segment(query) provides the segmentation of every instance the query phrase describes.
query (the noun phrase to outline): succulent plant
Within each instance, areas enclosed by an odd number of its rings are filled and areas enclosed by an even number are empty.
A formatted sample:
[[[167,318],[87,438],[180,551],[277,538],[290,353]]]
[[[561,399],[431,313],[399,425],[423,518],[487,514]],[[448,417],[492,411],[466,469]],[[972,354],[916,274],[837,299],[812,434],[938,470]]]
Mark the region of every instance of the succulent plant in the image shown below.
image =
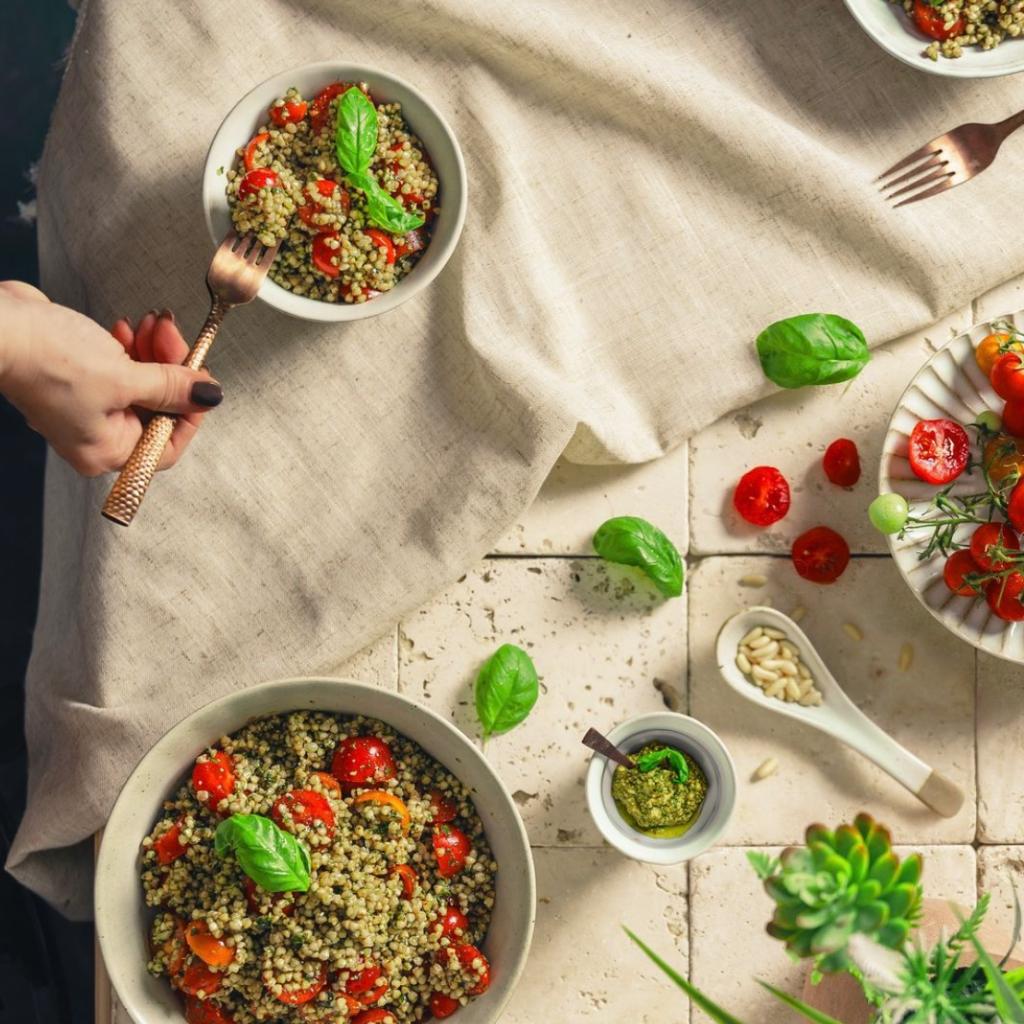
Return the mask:
[[[784,850],[773,873],[764,879],[765,888],[776,904],[775,915],[767,927],[769,934],[783,941],[792,954],[801,958],[816,958],[818,969],[827,973],[850,967],[847,946],[853,934],[860,934],[887,948],[902,949],[920,913],[922,860],[916,853],[901,861],[892,851],[890,833],[864,813],[851,824],[843,824],[833,831],[817,824],[807,828],[805,846]]]

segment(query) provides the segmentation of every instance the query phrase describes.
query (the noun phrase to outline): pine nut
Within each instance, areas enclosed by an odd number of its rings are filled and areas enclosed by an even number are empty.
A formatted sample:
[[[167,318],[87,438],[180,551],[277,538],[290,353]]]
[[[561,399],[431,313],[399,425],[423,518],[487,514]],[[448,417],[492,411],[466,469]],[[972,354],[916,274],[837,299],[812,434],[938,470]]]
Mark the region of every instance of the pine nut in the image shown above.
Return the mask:
[[[770,637],[763,635],[763,631],[760,631],[757,637],[743,645],[750,648],[753,652],[773,642]]]
[[[786,640],[786,634],[778,629],[764,627],[764,634],[775,640],[782,641]]]
[[[784,698],[785,686],[784,681],[780,680],[765,688],[764,695],[769,698]]]
[[[754,678],[768,683],[772,683],[780,679],[780,674],[767,670],[755,664],[752,668],[752,674]]]
[[[914,656],[914,651],[913,646],[909,643],[904,643],[900,651],[899,658],[899,667],[901,671],[905,672],[909,670],[913,662]]]
[[[786,684],[786,694],[788,699],[794,701],[798,700],[801,697],[800,688],[795,680],[789,679]]]
[[[766,642],[764,646],[751,650],[750,656],[752,661],[760,661],[768,658],[772,658],[779,653],[779,645],[777,641],[770,640],[765,636]]]
[[[775,757],[769,757],[757,768],[753,774],[753,779],[757,781],[763,780],[776,773],[778,769],[778,763]]]
[[[736,665],[753,684],[759,687],[766,698],[779,699],[789,702],[798,702],[804,706],[817,706],[823,703],[823,697],[816,687],[812,673],[800,660],[799,651],[783,631],[768,626],[752,628],[737,646]],[[850,623],[843,628],[860,631]]]
[[[741,586],[756,588],[764,587],[768,580],[763,574],[748,574],[740,578],[739,582]]]
[[[855,641],[859,641],[863,640],[863,633],[857,626],[851,623],[845,623],[842,628],[849,637]]]
[[[751,675],[752,667],[750,662],[744,653],[741,650],[736,657],[736,664],[740,671],[746,675]]]
[[[754,627],[739,641],[739,647],[750,646],[753,641],[762,636],[764,631],[762,627]]]
[[[794,622],[798,622],[802,620],[806,613],[806,609],[802,606],[798,606],[790,612],[790,617]]]

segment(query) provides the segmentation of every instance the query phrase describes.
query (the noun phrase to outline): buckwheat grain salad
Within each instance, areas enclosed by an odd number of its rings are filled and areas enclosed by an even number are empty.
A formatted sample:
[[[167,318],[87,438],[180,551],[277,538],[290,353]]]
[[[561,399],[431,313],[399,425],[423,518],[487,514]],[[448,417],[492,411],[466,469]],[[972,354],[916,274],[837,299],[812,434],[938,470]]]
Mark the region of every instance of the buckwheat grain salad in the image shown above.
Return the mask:
[[[254,232],[264,244],[282,243],[269,276],[281,286],[299,295],[329,302],[362,303],[392,288],[411,271],[429,243],[433,221],[439,211],[439,183],[422,143],[405,123],[399,103],[375,103],[365,83],[331,83],[308,102],[294,87],[270,106],[267,121],[238,153],[239,163],[227,172],[227,193],[233,225],[240,234]]]
[[[399,1024],[449,1016],[490,986],[490,967],[479,947],[487,931],[494,903],[496,864],[466,787],[419,747],[378,720],[301,710],[258,719],[204,752],[143,843],[141,877],[147,905],[157,910],[150,933],[150,973],[165,977],[184,996],[184,1015],[189,1024],[342,1024]]]
[[[1024,31],[1024,0],[890,0],[901,4],[921,32],[933,40],[924,51],[926,56],[937,61],[939,57],[954,58],[961,57],[965,46],[976,46],[984,50],[993,49],[1006,39],[1020,37]]]

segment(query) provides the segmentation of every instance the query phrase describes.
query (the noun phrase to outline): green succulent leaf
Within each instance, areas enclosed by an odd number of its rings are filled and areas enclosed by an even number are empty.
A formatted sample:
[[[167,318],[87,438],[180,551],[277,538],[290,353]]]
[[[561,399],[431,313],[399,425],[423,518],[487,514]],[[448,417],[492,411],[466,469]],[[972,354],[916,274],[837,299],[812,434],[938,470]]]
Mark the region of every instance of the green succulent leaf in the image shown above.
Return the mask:
[[[779,870],[780,864],[779,859],[761,851],[747,851],[747,858],[758,878],[764,881],[769,878]]]

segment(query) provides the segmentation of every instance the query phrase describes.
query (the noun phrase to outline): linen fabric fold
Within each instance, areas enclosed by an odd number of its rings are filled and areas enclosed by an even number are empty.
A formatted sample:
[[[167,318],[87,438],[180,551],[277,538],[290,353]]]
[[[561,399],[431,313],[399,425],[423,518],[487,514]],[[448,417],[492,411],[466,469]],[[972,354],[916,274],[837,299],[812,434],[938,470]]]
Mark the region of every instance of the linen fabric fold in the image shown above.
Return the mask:
[[[715,418],[767,392],[751,341],[769,321],[805,311],[838,312],[859,324],[874,345],[927,325],[1024,268],[1024,239],[1005,197],[1024,176],[1024,145],[1007,144],[993,169],[947,195],[893,213],[870,184],[879,171],[939,132],[967,120],[997,121],[1021,105],[1015,82],[930,79],[882,54],[834,0],[753,4],[746,0],[653,0],[640,6],[603,0],[484,4],[471,0],[261,0],[260,4],[175,0],[87,0],[41,166],[38,207],[43,284],[51,297],[104,321],[164,304],[196,332],[207,310],[203,276],[212,250],[200,209],[200,178],[206,148],[225,113],[251,86],[287,68],[332,58],[382,67],[410,80],[434,101],[458,134],[469,172],[469,215],[459,250],[432,288],[383,318],[338,326],[293,321],[258,303],[232,313],[213,351],[212,368],[227,394],[177,469],[158,477],[134,526],[123,531],[98,516],[110,480],[81,480],[56,458],[47,467],[42,599],[28,679],[29,803],[7,867],[71,917],[90,913],[90,836],[103,823],[124,777],[160,733],[200,703],[260,680],[325,671],[362,647],[480,558],[530,502],[559,454],[585,462],[652,460]]]

